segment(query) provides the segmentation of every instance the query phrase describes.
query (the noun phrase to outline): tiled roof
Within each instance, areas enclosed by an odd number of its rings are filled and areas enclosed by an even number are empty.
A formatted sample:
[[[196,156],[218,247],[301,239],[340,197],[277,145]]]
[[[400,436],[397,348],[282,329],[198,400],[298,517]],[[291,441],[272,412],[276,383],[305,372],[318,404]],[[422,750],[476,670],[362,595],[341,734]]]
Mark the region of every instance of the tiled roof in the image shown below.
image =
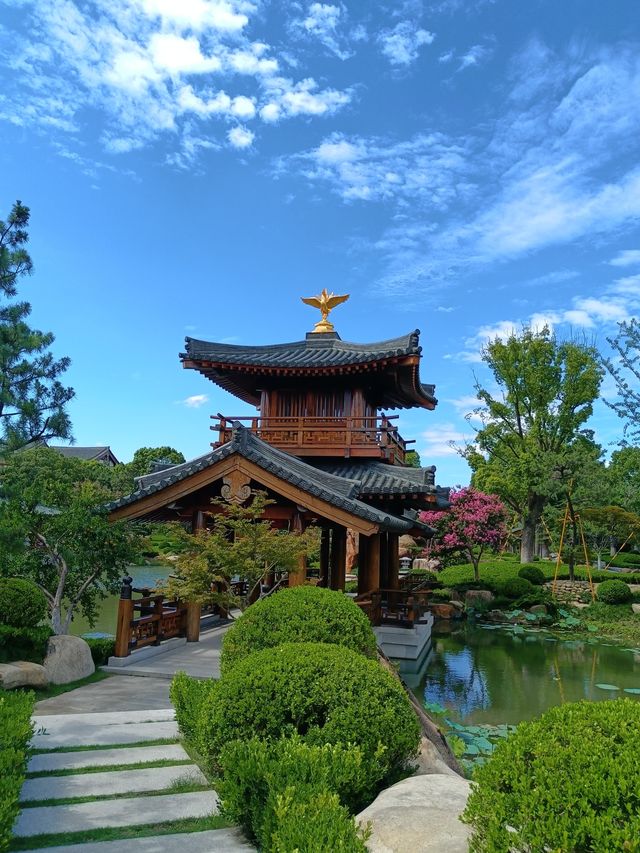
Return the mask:
[[[231,441],[196,459],[138,478],[136,482],[137,488],[133,493],[109,504],[107,509],[112,510],[129,505],[160,491],[235,454],[239,455],[307,493],[356,516],[379,525],[383,529],[402,533],[415,526],[415,517],[408,515],[400,518],[368,505],[357,498],[360,487],[359,482],[321,470],[264,442],[245,428],[236,424]]]
[[[85,447],[73,446],[48,445],[49,449],[54,450],[65,457],[78,458],[87,461],[89,461],[104,457],[111,458],[117,462],[115,456],[108,446]]]
[[[359,481],[359,496],[369,495],[436,494],[436,488],[434,483],[435,467],[418,468],[387,464],[373,460],[318,460],[314,465],[337,476]]]

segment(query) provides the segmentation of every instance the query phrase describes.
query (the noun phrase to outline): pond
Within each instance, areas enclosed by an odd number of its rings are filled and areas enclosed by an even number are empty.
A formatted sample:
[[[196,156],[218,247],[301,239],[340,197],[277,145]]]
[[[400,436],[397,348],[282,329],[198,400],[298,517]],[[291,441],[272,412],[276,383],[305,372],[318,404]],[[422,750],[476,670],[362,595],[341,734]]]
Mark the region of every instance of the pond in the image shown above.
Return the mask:
[[[108,597],[101,603],[96,623],[92,628],[82,615],[78,614],[72,621],[71,632],[76,635],[82,635],[87,633],[96,634],[115,634],[116,629],[119,595],[113,595]],[[165,580],[173,569],[169,566],[146,565],[148,566],[131,566],[127,569],[133,580],[133,586],[139,588],[149,587],[153,588],[158,580]]]
[[[562,640],[546,632],[512,627],[481,626],[468,622],[450,626],[451,632],[435,631],[432,638],[433,648],[425,675],[413,691],[421,701],[447,709],[447,718],[465,726],[512,725],[538,716],[552,706],[583,699],[595,701],[627,696],[640,700],[640,649],[626,649],[590,638]]]

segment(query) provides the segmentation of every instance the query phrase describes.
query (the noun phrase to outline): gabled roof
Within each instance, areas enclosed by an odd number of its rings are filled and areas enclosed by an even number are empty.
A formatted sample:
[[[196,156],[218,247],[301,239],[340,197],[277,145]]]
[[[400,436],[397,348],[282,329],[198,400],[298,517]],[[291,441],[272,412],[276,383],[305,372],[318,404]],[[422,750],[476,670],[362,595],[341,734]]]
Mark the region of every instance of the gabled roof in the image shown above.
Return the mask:
[[[109,446],[84,447],[76,446],[47,445],[50,449],[55,451],[65,457],[78,458],[87,461],[109,461],[113,464],[119,464],[119,460],[114,455]]]
[[[337,476],[359,481],[359,497],[366,495],[435,495],[437,491],[435,484],[435,466],[424,468],[407,467],[371,460],[344,460],[322,459],[313,463],[318,467]]]
[[[136,491],[109,504],[107,508],[112,511],[128,506],[160,492],[236,454],[306,493],[359,518],[377,525],[382,529],[402,533],[416,526],[416,515],[409,513],[401,517],[392,515],[358,500],[359,483],[317,468],[266,443],[246,429],[236,423],[231,441],[196,459],[138,478]]]
[[[401,337],[376,343],[364,344],[342,341],[337,333],[308,334],[305,340],[275,345],[241,346],[186,338],[186,351],[180,354],[184,367],[194,369],[238,397],[256,406],[260,399],[261,378],[266,376],[323,377],[349,376],[358,373],[377,374],[377,406],[389,408],[420,407],[433,408],[437,402],[434,396],[435,386],[421,384],[419,377],[420,350],[418,329]]]

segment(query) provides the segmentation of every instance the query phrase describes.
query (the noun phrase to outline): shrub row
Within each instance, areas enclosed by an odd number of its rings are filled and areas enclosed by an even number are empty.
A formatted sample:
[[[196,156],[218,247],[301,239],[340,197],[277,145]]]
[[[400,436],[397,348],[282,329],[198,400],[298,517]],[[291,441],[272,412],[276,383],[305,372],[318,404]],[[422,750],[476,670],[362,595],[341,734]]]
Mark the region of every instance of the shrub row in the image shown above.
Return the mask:
[[[84,636],[83,638],[89,646],[94,664],[100,666],[107,664],[108,660],[115,652],[115,638],[111,637],[92,637]]]
[[[481,564],[479,569],[480,579],[479,585],[474,582],[473,566],[469,564],[454,566],[444,569],[439,574],[439,579],[442,584],[448,587],[478,586],[493,589],[498,584],[512,577],[516,577],[523,568],[539,568],[543,573],[546,581],[552,581],[555,573],[555,563],[548,561],[541,561],[529,564],[519,564],[512,561],[497,558]],[[592,568],[591,574],[594,581],[598,582],[612,579],[611,573]],[[557,577],[562,580],[568,579],[569,575],[568,565],[561,564]],[[640,573],[624,574],[624,579],[630,583],[640,583]],[[587,580],[586,568],[576,566],[575,577],[579,580]]]
[[[4,625],[18,628],[35,628],[45,620],[48,608],[46,599],[42,590],[31,581],[20,578],[0,579],[0,625]]]
[[[19,810],[18,804],[20,791],[25,778],[28,752],[28,745],[32,735],[31,715],[34,707],[34,697],[32,693],[8,693],[0,691],[0,850],[8,850],[12,836],[12,828]]]

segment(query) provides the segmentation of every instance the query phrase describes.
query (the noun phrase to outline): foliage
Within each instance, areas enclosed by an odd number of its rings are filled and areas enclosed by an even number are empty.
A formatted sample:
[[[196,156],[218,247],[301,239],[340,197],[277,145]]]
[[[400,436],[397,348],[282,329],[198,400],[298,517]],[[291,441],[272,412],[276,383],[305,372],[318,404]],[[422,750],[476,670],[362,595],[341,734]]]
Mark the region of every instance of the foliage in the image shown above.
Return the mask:
[[[419,453],[415,450],[408,450],[405,455],[405,464],[410,467],[419,468],[421,467],[421,459]]]
[[[640,722],[640,704],[628,698],[613,701],[569,703],[552,708],[535,721],[521,723],[510,737],[498,746],[490,760],[476,771],[474,786],[462,818],[473,826],[474,833],[470,845],[471,851],[493,853],[515,849],[581,851],[640,850],[640,818],[637,805],[640,790],[640,772],[637,760],[637,733]]]
[[[603,360],[606,368],[615,381],[618,395],[618,400],[605,402],[624,422],[624,436],[637,443],[640,436],[640,395],[637,384],[640,377],[640,324],[635,317],[630,320],[620,322],[617,335],[606,339],[614,351],[614,357]]]
[[[360,787],[353,794],[364,799],[371,795],[386,781],[396,778],[416,751],[419,739],[419,726],[402,686],[377,662],[349,649],[321,643],[295,643],[255,652],[239,662],[221,679],[215,692],[205,703],[199,718],[200,730],[198,740],[215,762],[224,743],[237,739],[247,739],[257,734],[267,739],[300,734],[309,745],[329,743],[352,744],[362,749],[365,770]]]
[[[0,502],[0,548],[8,557],[2,569],[5,574],[29,578],[41,589],[47,600],[52,627],[56,633],[67,633],[75,610],[79,607],[91,623],[95,618],[98,602],[119,587],[119,582],[126,567],[135,560],[141,543],[135,526],[128,522],[110,522],[104,504],[113,494],[105,465],[89,465],[77,459],[68,459],[49,449],[38,448],[11,454],[0,470],[0,487],[4,500]]]
[[[74,395],[73,389],[63,386],[60,379],[71,363],[68,358],[55,359],[49,349],[55,339],[53,335],[30,327],[27,322],[31,309],[30,303],[8,301],[0,304],[0,451],[23,447],[31,442],[42,441],[52,438],[71,438],[71,426],[65,407]],[[0,296],[10,300],[16,296],[19,278],[31,273],[33,268],[31,259],[25,247],[28,240],[29,208],[16,201],[6,222],[0,221]]]
[[[429,596],[431,600],[438,601],[445,601],[447,602],[451,600],[452,592],[451,588],[445,587],[431,590]]]
[[[522,518],[521,559],[522,563],[531,561],[536,530],[546,504],[564,494],[570,479],[578,480],[587,459],[595,453],[584,429],[598,395],[603,373],[597,352],[591,347],[574,342],[558,342],[547,327],[538,332],[525,327],[519,335],[511,334],[505,341],[497,338],[484,347],[482,356],[502,394],[496,397],[478,383],[475,390],[481,404],[475,414],[483,420],[474,442],[465,448],[463,454],[473,470],[473,485],[497,494]]]
[[[159,447],[143,447],[136,450],[131,461],[127,466],[132,476],[137,477],[151,473],[154,469],[153,462],[165,462],[175,464],[179,464],[186,461],[184,455],[173,447],[167,446]]]
[[[26,774],[28,751],[28,745],[33,733],[31,718],[34,706],[34,694],[29,692],[8,693],[0,691],[0,850],[8,850],[12,837],[12,828],[19,811],[19,796]]]
[[[176,712],[176,717],[180,731],[187,742],[198,748],[199,722],[200,715],[206,699],[213,695],[219,682],[214,680],[197,679],[189,676],[184,672],[178,672],[172,680],[170,690],[170,698]]]
[[[478,565],[483,553],[487,549],[497,550],[505,534],[505,523],[506,511],[500,500],[494,495],[489,495],[471,487],[452,492],[449,497],[450,507],[447,511],[427,511],[420,514],[421,521],[434,528],[436,532],[432,547],[434,554],[455,552],[462,553],[474,565],[474,579],[479,580]]]
[[[621,507],[630,512],[640,515],[640,447],[632,446],[623,446],[611,454],[610,464],[606,467],[609,480],[609,495],[611,503]]]
[[[275,593],[257,602],[246,610],[224,637],[221,661],[221,670],[223,675],[238,662],[257,650],[279,646],[284,643],[297,642],[316,642],[337,644],[374,658],[376,650],[376,638],[367,617],[355,603],[341,592],[310,586],[298,586]]]
[[[89,646],[94,663],[97,667],[102,666],[107,664],[109,657],[113,656],[115,651],[115,638],[111,637],[98,637],[84,636],[83,638]]]
[[[48,625],[40,626],[33,628],[19,628],[0,624],[0,663],[21,660],[42,663],[46,655],[48,641],[53,632]]]
[[[345,582],[344,593],[358,593],[358,582],[359,581],[355,580]]]
[[[0,579],[0,624],[18,628],[36,628],[47,616],[47,602],[43,592],[32,581],[21,578]]]
[[[518,577],[523,578],[532,584],[540,586],[544,584],[546,580],[544,572],[537,566],[524,565],[518,570]]]
[[[249,836],[256,839],[262,851],[316,851],[322,853],[326,850],[365,851],[364,846],[345,806],[352,801],[353,792],[361,789],[366,783],[363,755],[359,748],[340,744],[326,744],[310,745],[296,735],[271,742],[254,738],[234,741],[224,746],[219,757],[224,777],[216,785],[225,814],[232,822],[240,824]]]
[[[630,588],[627,584],[620,580],[613,579],[602,582],[598,586],[596,594],[599,601],[609,604],[620,604],[632,601],[632,593]]]
[[[580,622],[581,628],[606,639],[623,643],[629,646],[640,647],[640,615],[633,613],[629,604],[613,605],[597,601],[576,612]]]
[[[175,533],[183,538],[186,548],[177,561],[176,569],[161,590],[170,597],[192,602],[217,604],[228,610],[238,606],[243,610],[248,606],[261,582],[270,574],[277,570],[295,571],[299,565],[300,559],[310,553],[317,545],[318,531],[314,527],[302,532],[275,529],[268,520],[262,520],[265,509],[271,502],[263,492],[254,493],[251,503],[245,506],[230,502],[214,501],[217,512],[212,514],[212,527],[190,534],[175,527]],[[248,581],[248,594],[240,598],[233,594],[232,580],[236,576]]]
[[[467,587],[495,589],[502,581],[518,576],[518,572],[522,565],[496,557],[481,563],[482,579],[481,584],[474,583],[474,573],[472,564],[448,567],[439,573],[439,579],[445,586],[457,588]],[[548,583],[553,580],[556,569],[555,563],[548,561],[542,561],[529,565],[541,568]],[[592,579],[597,582],[611,579],[611,573],[591,569]],[[561,564],[558,573],[558,580],[569,579],[569,570],[567,564]],[[586,568],[581,566],[576,568],[576,579],[586,581],[587,577]],[[640,583],[640,573],[625,575],[625,579],[632,583]]]
[[[510,599],[517,599],[530,593],[533,592],[533,584],[525,578],[518,576],[506,580],[499,585],[498,590],[501,594]]]

